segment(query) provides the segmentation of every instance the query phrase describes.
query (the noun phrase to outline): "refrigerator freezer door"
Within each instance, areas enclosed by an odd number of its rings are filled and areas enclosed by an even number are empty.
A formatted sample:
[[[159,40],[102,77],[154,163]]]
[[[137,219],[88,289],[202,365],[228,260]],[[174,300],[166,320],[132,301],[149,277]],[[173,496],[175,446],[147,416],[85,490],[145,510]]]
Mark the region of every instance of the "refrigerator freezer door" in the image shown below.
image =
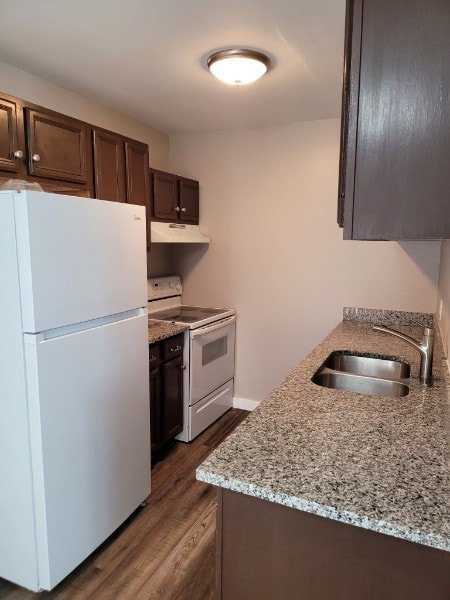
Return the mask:
[[[42,341],[43,335],[25,335],[25,352],[29,391],[29,417],[35,505],[39,588],[51,589],[78,565],[128,517],[150,493],[149,401],[147,315],[145,314],[95,328]]]
[[[147,305],[146,232],[145,207],[113,202],[27,191],[13,196],[15,208],[23,332],[38,332],[122,312]]]

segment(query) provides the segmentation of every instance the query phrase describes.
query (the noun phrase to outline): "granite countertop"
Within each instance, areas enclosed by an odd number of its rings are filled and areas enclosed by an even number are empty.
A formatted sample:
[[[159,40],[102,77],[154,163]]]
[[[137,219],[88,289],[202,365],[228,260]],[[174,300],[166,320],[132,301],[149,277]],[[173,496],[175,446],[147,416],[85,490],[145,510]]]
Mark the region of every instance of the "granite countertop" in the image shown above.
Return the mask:
[[[182,325],[175,324],[170,322],[160,321],[149,318],[148,321],[148,334],[149,344],[155,343],[159,341],[163,340],[176,335],[185,331],[187,328],[186,326]]]
[[[403,539],[450,551],[448,432],[448,394],[440,341],[436,339],[434,363],[435,382],[433,388],[423,388],[418,381],[420,356],[412,346],[392,336],[372,331],[372,323],[344,320],[197,469],[197,479],[235,491]],[[312,383],[310,378],[333,350],[349,350],[394,356],[411,364],[410,394],[405,397],[396,399],[369,396],[324,388]],[[417,339],[421,337],[422,328],[402,325],[401,319],[385,319],[385,323]]]

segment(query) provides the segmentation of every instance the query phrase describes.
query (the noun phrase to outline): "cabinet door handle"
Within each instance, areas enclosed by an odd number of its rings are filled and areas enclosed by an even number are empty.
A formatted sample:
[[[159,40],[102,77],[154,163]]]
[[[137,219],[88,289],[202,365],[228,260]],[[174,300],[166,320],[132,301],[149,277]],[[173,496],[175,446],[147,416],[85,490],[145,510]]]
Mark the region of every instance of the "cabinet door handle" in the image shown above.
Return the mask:
[[[33,154],[32,156],[32,160],[35,162],[39,162],[40,160],[40,155],[38,154]]]
[[[157,361],[157,356],[153,356],[149,358],[149,362],[153,362]]]
[[[176,212],[180,212],[180,207],[178,206],[176,206],[175,209]]]
[[[182,370],[185,370],[186,368],[186,366],[185,365],[181,365],[178,367]]]
[[[16,150],[14,153],[14,157],[17,158],[23,158],[23,152],[20,150]]]
[[[170,348],[170,352],[175,352],[180,350],[183,348],[179,345],[178,345],[175,347]]]
[[[187,210],[184,206],[181,210],[181,212],[186,213]]]

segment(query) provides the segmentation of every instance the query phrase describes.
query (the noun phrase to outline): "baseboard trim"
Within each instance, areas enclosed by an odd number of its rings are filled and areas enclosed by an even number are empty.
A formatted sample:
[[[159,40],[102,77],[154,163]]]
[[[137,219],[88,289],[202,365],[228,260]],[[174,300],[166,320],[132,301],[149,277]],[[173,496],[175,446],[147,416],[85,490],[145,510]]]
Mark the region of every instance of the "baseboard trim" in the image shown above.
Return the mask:
[[[252,411],[256,409],[259,405],[261,401],[247,399],[238,397],[233,397],[233,408],[236,408],[244,410]]]

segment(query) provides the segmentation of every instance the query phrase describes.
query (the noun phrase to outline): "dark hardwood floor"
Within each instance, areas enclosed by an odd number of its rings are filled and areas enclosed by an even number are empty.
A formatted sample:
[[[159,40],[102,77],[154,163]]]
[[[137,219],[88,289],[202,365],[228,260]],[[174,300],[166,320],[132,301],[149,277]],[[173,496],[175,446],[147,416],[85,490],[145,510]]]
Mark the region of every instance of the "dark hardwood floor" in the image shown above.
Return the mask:
[[[168,600],[213,600],[215,590],[215,537],[216,499],[214,487],[195,481],[195,469],[205,458],[247,415],[246,411],[231,409],[189,445],[178,441],[152,469],[152,492],[148,499],[148,505],[137,510],[122,526],[70,575],[51,592],[36,594],[14,585],[0,578],[0,600],[42,600],[46,599],[65,600],[147,600],[151,599]]]

